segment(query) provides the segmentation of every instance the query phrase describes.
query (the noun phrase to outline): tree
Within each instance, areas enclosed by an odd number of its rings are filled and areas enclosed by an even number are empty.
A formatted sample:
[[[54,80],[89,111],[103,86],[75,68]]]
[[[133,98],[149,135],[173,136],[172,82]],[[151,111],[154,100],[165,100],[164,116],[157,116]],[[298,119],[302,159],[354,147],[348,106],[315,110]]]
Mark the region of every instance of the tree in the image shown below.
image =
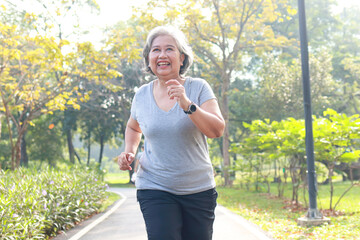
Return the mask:
[[[69,88],[67,83],[70,79],[65,76],[55,81],[51,81],[51,77],[55,77],[52,72],[60,68],[63,56],[54,39],[40,36],[31,37],[29,36],[22,36],[17,27],[0,24],[1,44],[0,51],[1,55],[0,60],[1,67],[0,72],[0,79],[1,111],[4,112],[8,129],[10,142],[12,149],[12,170],[20,165],[21,150],[21,140],[29,124],[32,124],[32,120],[38,117],[42,114],[50,114],[56,110],[65,108],[65,104],[76,106],[76,100],[72,97],[72,92],[76,93],[78,88]],[[17,137],[15,143],[13,139],[13,132],[11,128],[11,124],[16,125]]]
[[[360,150],[356,149],[355,145],[357,140],[360,138],[360,122],[359,115],[354,115],[349,117],[345,114],[339,114],[335,111],[331,109],[326,110],[323,115],[329,118],[317,119],[315,122],[315,136],[314,136],[317,161],[322,162],[329,169],[328,177],[330,185],[330,205],[329,207],[332,211],[333,207],[332,202],[334,189],[332,180],[334,173],[335,165],[342,163],[350,163],[357,161],[360,157]]]
[[[60,40],[57,42],[54,38],[38,35],[24,35],[18,27],[13,25],[5,25],[1,23],[0,28],[1,39],[0,78],[1,111],[4,112],[9,134],[10,144],[12,147],[12,170],[20,165],[21,151],[21,140],[26,131],[29,124],[32,124],[32,120],[43,114],[51,114],[57,110],[64,110],[70,107],[78,109],[79,107],[78,101],[86,101],[89,97],[89,93],[79,91],[81,87],[80,80],[85,78],[98,83],[105,79],[117,77],[119,73],[110,67],[115,60],[107,52],[96,51],[90,43],[77,44],[73,50],[66,54],[62,54],[61,47],[71,45],[67,40]],[[10,125],[15,124],[17,136],[15,142],[13,139],[14,135]]]
[[[63,160],[64,158],[63,152],[65,145],[64,139],[62,137],[62,131],[60,117],[56,117],[62,114],[61,111],[57,111],[52,115],[43,115],[38,118],[33,120],[34,123],[33,126],[29,126],[26,136],[27,147],[29,154],[29,159],[41,162],[38,166],[40,166],[44,163],[47,163],[51,166],[55,166],[58,160]]]
[[[303,114],[303,100],[300,59],[292,59],[289,63],[285,56],[278,56],[270,54],[264,57],[263,64],[259,74],[258,86],[259,96],[261,100],[260,106],[262,118],[268,118],[280,121],[289,117],[298,118],[302,118]],[[316,51],[310,55],[310,67],[311,90],[313,113],[319,116],[327,108],[335,104],[339,94],[339,84],[333,78],[331,74],[332,68],[332,58],[326,49],[318,52]]]
[[[348,109],[349,107],[351,112],[355,112],[356,114],[360,114],[360,108],[359,110],[360,100],[360,69],[359,64],[360,60],[360,56],[356,56],[349,54],[349,56],[343,59],[341,63],[343,64],[344,68],[344,70],[348,71],[348,72],[347,76],[351,78],[353,82],[349,83],[345,83],[344,88],[345,91],[347,91],[348,101],[346,102],[350,103],[348,107]]]
[[[236,71],[239,71],[244,65],[242,59],[248,51],[260,53],[263,50],[283,46],[283,44],[288,43],[288,39],[281,36],[275,36],[273,31],[267,23],[276,21],[278,17],[276,13],[277,4],[282,4],[281,1],[274,2],[261,0],[225,1],[214,1],[189,1],[185,8],[191,11],[186,11],[185,22],[186,29],[189,34],[190,41],[196,53],[200,53],[203,57],[203,60],[208,62],[219,72],[221,81],[221,92],[219,95],[220,105],[226,124],[223,139],[223,156],[225,168],[230,166],[230,159],[228,150],[230,142],[229,127],[229,104],[228,99],[229,95],[230,83]],[[225,170],[225,185],[231,184],[228,174]],[[201,11],[195,6],[201,6],[207,10]],[[206,16],[203,12],[211,12],[210,16]]]
[[[302,181],[306,179],[305,171],[306,167],[306,162],[305,155],[306,157],[305,142],[305,127],[304,120],[298,120],[294,118],[289,118],[282,121],[281,129],[277,133],[278,138],[279,138],[281,143],[278,148],[281,155],[287,159],[287,165],[283,167],[285,167],[284,171],[289,171],[292,183],[292,201],[298,203],[299,199],[298,191],[300,187]]]
[[[38,34],[54,36],[59,41],[71,38],[74,40],[82,35],[80,26],[81,22],[78,14],[85,9],[98,12],[99,11],[99,7],[95,0],[74,0],[56,1],[32,0],[32,4],[35,8],[27,10],[26,14],[31,16],[34,29]],[[75,151],[72,139],[72,130],[76,129],[76,120],[76,111],[70,108],[64,110],[63,123],[63,128],[68,146],[69,156],[70,162],[75,163],[75,156],[80,160],[78,155]],[[67,45],[60,45],[59,47],[61,51],[74,47]],[[57,71],[56,74],[60,77],[65,73],[61,71]],[[77,83],[73,83],[75,87]],[[35,13],[31,12],[32,9]]]
[[[229,121],[233,123],[229,127],[229,131],[231,134],[231,141],[234,143],[242,142],[243,138],[247,136],[249,129],[245,128],[243,123],[247,123],[250,124],[253,120],[261,119],[262,113],[261,109],[262,105],[261,99],[259,94],[259,90],[255,82],[251,79],[242,79],[237,76],[231,84],[229,92]],[[236,154],[231,153],[233,161],[230,165],[236,165],[237,158]],[[221,138],[216,140],[221,140]]]
[[[287,159],[287,162],[283,163],[284,173],[290,172],[292,183],[292,200],[298,202],[298,190],[302,183],[306,183],[305,172],[306,168],[305,163],[305,128],[303,119],[297,120],[293,118],[289,118],[280,122],[265,120],[258,120],[254,121],[250,124],[244,124],[245,127],[249,129],[249,135],[245,137],[241,143],[232,145],[232,151],[240,155],[246,159],[246,163],[242,162],[240,166],[242,171],[248,171],[247,175],[243,173],[247,184],[253,179],[252,173],[256,173],[255,178],[255,183],[259,182],[261,176],[265,180],[267,176],[263,174],[266,165],[270,165],[273,159]],[[359,115],[348,116],[345,114],[340,114],[330,108],[323,113],[326,118],[322,117],[318,118],[314,117],[314,138],[315,154],[317,162],[324,164],[328,169],[328,177],[330,184],[330,209],[334,210],[339,203],[341,198],[333,206],[333,195],[334,189],[332,179],[336,166],[347,164],[350,170],[349,177],[351,184],[349,188],[344,191],[342,198],[354,185],[352,173],[352,163],[356,162],[360,157],[360,153],[358,140],[360,139],[360,122]],[[264,159],[272,159],[267,162]]]
[[[82,124],[81,126],[82,132],[81,139],[87,140],[88,152],[88,163],[89,165],[90,149],[91,142],[96,142],[100,144],[99,168],[101,164],[104,146],[105,143],[115,136],[120,135],[126,130],[122,129],[125,125],[123,120],[130,115],[127,112],[129,105],[124,110],[121,104],[122,104],[122,99],[117,95],[123,90],[116,91],[112,91],[101,85],[89,82],[83,87],[92,92],[91,97],[87,102],[81,104],[81,108],[79,112],[79,118]]]
[[[249,162],[252,164],[252,168],[250,168],[250,171],[255,171],[256,173],[255,185],[258,192],[259,188],[259,184],[263,182],[267,184],[267,192],[270,193],[270,177],[272,166],[274,160],[279,157],[278,151],[278,147],[280,144],[281,139],[276,135],[276,133],[281,125],[276,121],[270,122],[269,118],[263,121],[259,120],[252,121],[252,124],[243,123],[245,128],[249,129],[250,133],[244,140],[241,144],[241,146],[235,151],[247,157]]]

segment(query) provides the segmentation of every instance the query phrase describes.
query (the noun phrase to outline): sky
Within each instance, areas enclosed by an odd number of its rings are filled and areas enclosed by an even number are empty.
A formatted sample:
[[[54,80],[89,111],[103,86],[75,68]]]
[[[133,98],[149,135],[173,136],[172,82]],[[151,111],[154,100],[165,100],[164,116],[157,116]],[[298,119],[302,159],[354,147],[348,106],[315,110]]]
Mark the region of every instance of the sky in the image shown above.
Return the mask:
[[[336,12],[339,12],[340,11],[345,7],[357,6],[360,7],[360,0],[338,0],[338,8],[333,10]]]
[[[91,14],[84,10],[84,12],[80,14],[80,25],[84,30],[88,30],[90,33],[77,40],[82,41],[90,41],[97,45],[102,39],[104,35],[102,30],[107,26],[110,26],[120,21],[124,21],[130,18],[132,14],[132,6],[140,6],[146,4],[147,0],[96,0],[100,7],[100,15]],[[349,7],[355,5],[360,6],[360,0],[338,0],[339,7],[333,11],[337,12],[341,11],[343,7]],[[21,2],[20,6],[25,9],[33,9],[36,13],[36,6],[30,4],[30,1]],[[11,2],[19,2],[22,0],[11,0]],[[308,1],[312,0],[305,0],[305,5]],[[3,0],[0,0],[0,4]],[[69,24],[71,25],[71,21]]]
[[[132,6],[140,6],[146,3],[148,0],[96,0],[100,7],[100,14],[98,15],[84,13],[83,19],[84,19],[83,23],[82,23],[85,28],[89,29],[90,33],[89,35],[85,37],[85,40],[100,41],[102,37],[102,33],[101,29],[105,28],[106,26],[110,26],[120,21],[125,21],[131,17],[132,13]]]
[[[131,15],[131,6],[138,6],[147,2],[147,0],[97,0],[97,3],[100,5],[101,11],[100,15],[89,20],[95,24],[99,23],[106,24],[114,24],[120,20],[124,20],[128,19]],[[339,8],[340,9],[345,6],[348,7],[355,5],[360,6],[360,0],[338,0]],[[312,0],[305,0],[305,3]]]
[[[86,17],[86,24],[93,33],[88,36],[93,40],[101,37],[101,29],[107,25],[111,25],[116,23],[122,20],[126,20],[131,17],[132,6],[139,6],[146,3],[148,0],[97,0],[97,2],[100,6],[100,13],[97,17],[93,15]],[[337,9],[334,9],[335,12],[340,11],[344,7],[349,7],[355,5],[360,6],[360,0],[338,0],[338,5]],[[312,0],[305,0],[305,3]]]
[[[98,42],[102,40],[103,34],[102,30],[107,26],[113,25],[120,21],[124,21],[130,18],[132,14],[132,6],[140,6],[146,3],[149,0],[96,0],[100,7],[100,14],[90,13],[88,8],[84,8],[79,14],[80,18],[80,25],[83,30],[88,30],[90,33],[86,36],[80,38],[79,41],[85,41]],[[4,4],[7,5],[6,2],[17,6],[18,10],[22,10],[33,13],[37,14],[45,9],[35,1],[17,0],[0,0],[0,5]],[[74,26],[72,21],[74,20],[67,16],[69,26]]]
[[[132,6],[139,6],[146,3],[146,0],[96,0],[100,7],[100,13],[98,16],[94,15],[90,15],[87,17],[85,17],[89,25],[96,26],[100,26],[111,25],[123,20],[123,21],[129,19],[132,13]]]

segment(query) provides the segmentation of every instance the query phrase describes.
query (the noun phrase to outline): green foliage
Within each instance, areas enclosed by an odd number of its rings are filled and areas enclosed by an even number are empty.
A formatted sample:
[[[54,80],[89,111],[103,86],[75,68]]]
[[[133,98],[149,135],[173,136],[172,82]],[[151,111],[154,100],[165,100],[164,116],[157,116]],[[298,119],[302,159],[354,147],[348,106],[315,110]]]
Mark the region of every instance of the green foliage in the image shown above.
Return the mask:
[[[64,140],[62,137],[63,132],[61,126],[59,122],[59,112],[57,112],[53,115],[46,115],[42,116],[34,121],[34,125],[30,126],[26,134],[26,138],[27,150],[30,160],[33,161],[47,162],[50,166],[55,166],[56,162],[64,160],[63,152],[64,146]]]
[[[279,122],[275,121],[271,122],[269,119],[261,120],[255,120],[251,124],[245,123],[242,125],[249,130],[249,135],[243,139],[241,143],[232,145],[232,152],[240,156],[235,169],[240,171],[241,179],[242,183],[249,189],[251,184],[255,184],[257,190],[259,190],[259,184],[268,183],[271,175],[276,179],[281,180],[279,184],[285,182],[290,175],[293,189],[293,200],[298,201],[298,189],[305,180],[305,164],[306,160],[305,155],[305,125],[303,120],[298,120],[290,118]],[[327,167],[329,180],[331,185],[335,166],[341,163],[350,164],[358,160],[360,156],[359,146],[358,142],[360,138],[360,120],[358,115],[348,116],[345,114],[340,114],[329,108],[324,114],[324,118],[314,118],[314,134],[315,160],[323,164]],[[281,190],[278,195],[281,196]],[[331,200],[333,191],[331,191]],[[329,208],[332,209],[331,203]]]
[[[354,115],[349,117],[345,114],[340,114],[335,111],[331,109],[326,110],[323,115],[329,117],[327,118],[319,119],[314,122],[314,128],[316,131],[314,136],[316,153],[319,160],[327,162],[353,162],[357,160],[360,156],[359,154],[360,150],[356,149],[356,145],[354,141],[360,139],[360,120],[359,115]]]
[[[94,171],[89,169],[70,168],[65,171],[60,171],[48,168],[38,172],[34,170],[20,168],[14,171],[0,172],[0,218],[1,224],[0,239],[45,239],[59,231],[68,229],[86,217],[98,211],[105,197],[105,192],[107,187],[103,182],[99,180],[101,176]]]
[[[11,21],[0,22],[0,60],[1,64],[0,73],[0,114],[5,116],[9,131],[9,137],[12,150],[11,160],[13,169],[19,167],[21,156],[21,140],[27,130],[29,125],[33,125],[35,119],[44,114],[50,115],[59,110],[63,111],[69,108],[80,109],[80,104],[89,100],[91,92],[90,90],[84,90],[84,82],[89,81],[95,84],[101,84],[107,89],[115,92],[121,88],[111,83],[109,79],[121,77],[121,74],[112,67],[117,61],[113,54],[104,50],[96,50],[92,43],[88,42],[82,43],[73,43],[66,39],[62,35],[64,17],[67,13],[72,15],[66,17],[66,21],[76,16],[76,10],[86,6],[97,9],[97,4],[93,1],[83,0],[79,1],[62,1],[58,2],[32,1],[40,5],[37,17],[34,13],[17,14],[22,18],[20,22],[24,25],[11,24]],[[51,36],[51,22],[58,27],[57,38]],[[0,17],[7,18],[11,16],[0,11]],[[7,12],[6,6],[2,4],[2,9]],[[25,27],[29,31],[23,31]]]
[[[261,118],[268,118],[279,121],[290,117],[299,118],[303,116],[303,100],[302,85],[301,66],[300,59],[294,59],[286,60],[285,55],[271,54],[266,54],[263,58],[263,63],[258,74],[259,76],[258,82],[259,86],[259,97],[261,100],[260,110],[261,108]],[[312,108],[315,116],[319,115],[338,100],[338,96],[336,96],[339,86],[331,75],[332,67],[331,61],[332,57],[328,50],[322,49],[309,56],[311,86]]]
[[[239,144],[233,144],[232,149],[233,152],[240,154],[246,158],[266,156],[266,158],[273,159],[280,157],[294,157],[305,156],[305,125],[303,120],[298,120],[290,118],[280,122],[265,120],[264,121],[258,120],[254,121],[250,124],[244,123],[244,127],[249,129],[249,135]],[[356,161],[359,157],[359,151],[357,142],[360,138],[360,120],[358,115],[354,115],[349,117],[345,114],[339,114],[331,108],[323,113],[329,118],[314,118],[314,143],[316,151],[316,157],[318,161],[339,162],[351,162]]]

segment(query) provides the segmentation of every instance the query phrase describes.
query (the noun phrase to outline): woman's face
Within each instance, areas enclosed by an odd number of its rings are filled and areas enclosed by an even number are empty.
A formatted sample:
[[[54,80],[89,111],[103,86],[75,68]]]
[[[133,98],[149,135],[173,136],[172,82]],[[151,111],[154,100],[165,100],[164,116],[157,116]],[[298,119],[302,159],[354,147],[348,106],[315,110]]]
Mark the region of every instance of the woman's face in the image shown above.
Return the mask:
[[[184,60],[184,54],[180,54],[180,52],[176,46],[176,43],[172,36],[166,35],[162,35],[157,37],[153,40],[149,55],[149,66],[154,74],[159,78],[167,80],[179,78],[180,76],[179,72]]]

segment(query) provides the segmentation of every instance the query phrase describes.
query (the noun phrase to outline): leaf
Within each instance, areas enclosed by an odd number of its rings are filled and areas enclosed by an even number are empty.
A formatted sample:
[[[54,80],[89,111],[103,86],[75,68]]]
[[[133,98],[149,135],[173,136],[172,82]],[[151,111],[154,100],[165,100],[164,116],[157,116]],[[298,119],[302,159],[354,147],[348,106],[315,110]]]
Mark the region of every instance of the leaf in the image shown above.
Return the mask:
[[[356,150],[351,152],[346,152],[341,155],[340,160],[344,162],[353,162],[357,161],[360,157],[360,150]]]

